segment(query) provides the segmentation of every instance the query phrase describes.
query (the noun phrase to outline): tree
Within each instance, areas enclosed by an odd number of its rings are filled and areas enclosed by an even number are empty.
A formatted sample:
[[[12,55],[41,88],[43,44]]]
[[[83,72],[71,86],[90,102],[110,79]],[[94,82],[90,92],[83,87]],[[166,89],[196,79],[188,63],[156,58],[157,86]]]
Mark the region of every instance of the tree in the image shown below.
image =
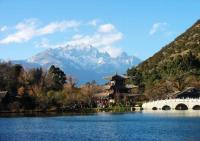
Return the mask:
[[[20,65],[13,65],[10,63],[1,63],[0,66],[0,90],[6,90],[13,94],[16,94],[17,93],[17,89],[19,86],[19,77],[23,69],[24,68]]]
[[[17,92],[19,96],[22,96],[20,97],[24,96],[25,92],[25,88],[23,86],[19,88],[18,88]]]
[[[27,90],[28,90],[29,95],[33,95],[36,96],[40,93],[42,93],[42,91],[45,91],[45,82],[46,72],[43,71],[42,68],[35,68],[31,69],[27,71],[23,71],[23,72],[20,78],[21,85]]]
[[[51,90],[56,90],[54,91],[58,90],[62,90],[63,88],[63,86],[66,82],[66,76],[64,72],[58,67],[55,67],[53,64],[48,71],[47,78],[47,83],[46,81],[47,88]]]

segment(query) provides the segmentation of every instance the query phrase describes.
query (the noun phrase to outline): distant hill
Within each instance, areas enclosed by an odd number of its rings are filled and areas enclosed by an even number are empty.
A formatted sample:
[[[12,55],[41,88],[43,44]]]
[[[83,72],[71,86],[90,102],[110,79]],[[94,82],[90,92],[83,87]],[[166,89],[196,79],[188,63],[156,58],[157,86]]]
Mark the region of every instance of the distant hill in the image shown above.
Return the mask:
[[[139,85],[140,87],[141,93],[145,93],[147,95],[152,99],[166,98],[172,96],[175,92],[180,91],[187,87],[200,87],[200,19],[195,24],[175,39],[175,40],[164,47],[161,50],[151,57],[137,66],[132,68],[127,71],[128,75],[134,76],[131,82]]]
[[[67,75],[71,75],[78,80],[79,84],[85,83],[94,80],[99,83],[103,83],[106,81],[102,78],[104,77],[117,72],[122,74],[126,73],[126,70],[134,65],[136,65],[142,61],[136,57],[127,55],[125,52],[123,53],[119,56],[115,58],[111,57],[107,52],[101,52],[96,48],[92,46],[88,45],[78,46],[74,46],[68,45],[68,46],[52,49],[47,49],[47,50],[36,55],[26,60],[18,60],[12,61],[13,63],[18,64],[22,64],[25,68],[42,67],[47,69],[48,68],[52,65],[54,65],[60,67]]]

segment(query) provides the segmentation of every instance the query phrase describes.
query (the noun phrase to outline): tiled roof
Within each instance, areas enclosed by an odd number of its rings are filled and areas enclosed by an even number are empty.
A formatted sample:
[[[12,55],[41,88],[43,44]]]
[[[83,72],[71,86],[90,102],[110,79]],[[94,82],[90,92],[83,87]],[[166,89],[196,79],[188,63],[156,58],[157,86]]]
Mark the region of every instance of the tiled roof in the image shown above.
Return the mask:
[[[104,79],[109,80],[109,81],[113,79],[112,78],[117,76],[125,79],[129,78],[130,77],[123,75],[115,74],[111,76],[108,76],[104,77]]]

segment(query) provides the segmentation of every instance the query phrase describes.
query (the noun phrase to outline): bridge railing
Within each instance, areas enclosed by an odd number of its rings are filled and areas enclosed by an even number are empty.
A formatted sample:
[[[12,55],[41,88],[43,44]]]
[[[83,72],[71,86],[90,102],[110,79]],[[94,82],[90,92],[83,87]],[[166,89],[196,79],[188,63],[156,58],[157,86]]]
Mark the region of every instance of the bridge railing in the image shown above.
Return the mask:
[[[167,102],[165,101],[170,102],[192,102],[190,101],[194,102],[192,101],[196,102],[199,101],[200,103],[200,97],[198,98],[182,98],[170,99],[166,99],[156,100],[145,102],[142,104],[152,103],[156,103]]]

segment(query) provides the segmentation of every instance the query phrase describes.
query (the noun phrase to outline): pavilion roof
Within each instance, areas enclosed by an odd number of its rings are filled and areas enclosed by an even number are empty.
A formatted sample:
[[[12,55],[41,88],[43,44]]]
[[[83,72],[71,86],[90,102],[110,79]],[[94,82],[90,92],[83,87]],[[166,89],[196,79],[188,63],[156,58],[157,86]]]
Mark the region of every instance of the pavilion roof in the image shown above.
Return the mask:
[[[111,81],[114,77],[118,77],[124,79],[128,79],[129,77],[125,75],[120,75],[116,73],[116,74],[109,76],[104,77],[104,79]]]
[[[176,93],[175,97],[176,95],[176,98],[187,98],[185,97],[192,98],[199,98],[200,96],[200,89],[198,89],[193,87],[189,87],[184,90],[180,92]]]

